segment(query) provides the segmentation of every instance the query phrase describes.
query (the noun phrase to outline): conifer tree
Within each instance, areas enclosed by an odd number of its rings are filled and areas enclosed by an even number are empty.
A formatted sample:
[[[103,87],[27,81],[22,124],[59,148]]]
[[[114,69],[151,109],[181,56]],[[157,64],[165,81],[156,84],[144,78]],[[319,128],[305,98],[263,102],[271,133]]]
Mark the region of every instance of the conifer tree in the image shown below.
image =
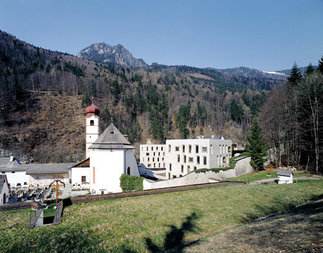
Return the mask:
[[[315,70],[315,69],[311,63],[307,66],[306,73],[305,71],[306,75],[307,75],[311,74],[316,71]]]
[[[302,79],[302,75],[299,69],[298,68],[296,63],[295,63],[292,68],[290,76],[288,77],[288,81],[294,86],[296,86],[298,82]]]
[[[260,170],[263,169],[263,165],[265,160],[264,157],[266,154],[266,147],[262,139],[261,129],[256,119],[254,119],[251,128],[247,137],[247,139],[248,143],[246,147],[246,151],[248,152],[251,157],[250,165],[256,170]]]
[[[321,60],[319,60],[319,62],[318,66],[317,71],[321,72],[323,75],[323,57],[322,55]]]

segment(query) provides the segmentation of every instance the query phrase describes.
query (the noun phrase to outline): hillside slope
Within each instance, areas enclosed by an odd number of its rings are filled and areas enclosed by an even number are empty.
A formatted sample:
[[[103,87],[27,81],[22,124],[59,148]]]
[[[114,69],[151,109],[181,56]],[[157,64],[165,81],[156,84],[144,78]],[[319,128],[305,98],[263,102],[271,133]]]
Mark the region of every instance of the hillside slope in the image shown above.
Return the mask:
[[[212,71],[194,77],[190,68],[181,70],[177,67],[170,71],[166,68],[154,67],[144,69],[123,67],[119,65],[98,63],[70,55],[35,47],[8,34],[0,31],[0,136],[0,147],[33,156],[36,161],[45,161],[78,160],[84,153],[84,126],[80,129],[84,110],[90,101],[89,97],[94,97],[96,104],[101,108],[100,123],[101,132],[112,121],[135,145],[146,142],[146,138],[151,138],[155,142],[162,142],[167,138],[185,138],[200,135],[223,135],[237,142],[243,142],[253,115],[256,113],[265,98],[266,92],[252,89],[246,84],[232,81],[227,75]],[[58,143],[63,143],[65,156],[52,156],[54,151],[59,150]],[[63,125],[57,126],[56,122],[73,121],[71,126]],[[54,119],[52,124],[42,119]],[[51,100],[52,106],[47,108]]]

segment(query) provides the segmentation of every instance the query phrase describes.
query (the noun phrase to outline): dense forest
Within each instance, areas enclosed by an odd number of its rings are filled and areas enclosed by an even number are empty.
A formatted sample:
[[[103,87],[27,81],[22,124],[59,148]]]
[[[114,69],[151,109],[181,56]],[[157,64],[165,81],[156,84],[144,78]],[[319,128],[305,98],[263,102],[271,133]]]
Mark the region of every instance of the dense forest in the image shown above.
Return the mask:
[[[323,140],[322,134],[323,128],[323,58],[320,59],[318,68],[316,69],[310,64],[304,74],[301,73],[296,64],[293,67],[287,82],[282,85],[273,88],[266,100],[259,115],[259,121],[261,124],[264,138],[267,144],[271,149],[271,160],[278,166],[284,165],[313,170],[317,173],[322,173],[322,165],[323,151],[321,147]]]

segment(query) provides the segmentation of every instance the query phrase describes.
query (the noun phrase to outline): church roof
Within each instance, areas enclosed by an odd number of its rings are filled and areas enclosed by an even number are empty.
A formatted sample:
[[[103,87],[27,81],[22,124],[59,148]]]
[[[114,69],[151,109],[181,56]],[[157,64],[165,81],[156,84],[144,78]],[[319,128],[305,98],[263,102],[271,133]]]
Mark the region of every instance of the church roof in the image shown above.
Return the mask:
[[[119,130],[115,127],[113,123],[112,122],[98,138],[89,148],[90,149],[134,149],[134,148],[131,144]]]

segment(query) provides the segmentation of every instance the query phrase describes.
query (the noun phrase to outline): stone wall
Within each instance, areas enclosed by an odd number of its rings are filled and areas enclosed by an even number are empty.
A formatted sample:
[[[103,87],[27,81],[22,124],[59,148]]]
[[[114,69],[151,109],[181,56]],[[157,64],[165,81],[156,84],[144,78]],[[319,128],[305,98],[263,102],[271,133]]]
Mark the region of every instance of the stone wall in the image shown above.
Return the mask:
[[[237,158],[237,162],[235,168],[230,170],[215,172],[210,171],[202,173],[197,173],[193,172],[182,177],[161,181],[156,182],[151,180],[144,179],[143,184],[144,190],[149,189],[154,189],[167,187],[171,187],[187,185],[200,184],[221,181],[227,178],[235,177],[240,176],[254,171],[250,164],[250,157],[240,157],[242,158]]]

